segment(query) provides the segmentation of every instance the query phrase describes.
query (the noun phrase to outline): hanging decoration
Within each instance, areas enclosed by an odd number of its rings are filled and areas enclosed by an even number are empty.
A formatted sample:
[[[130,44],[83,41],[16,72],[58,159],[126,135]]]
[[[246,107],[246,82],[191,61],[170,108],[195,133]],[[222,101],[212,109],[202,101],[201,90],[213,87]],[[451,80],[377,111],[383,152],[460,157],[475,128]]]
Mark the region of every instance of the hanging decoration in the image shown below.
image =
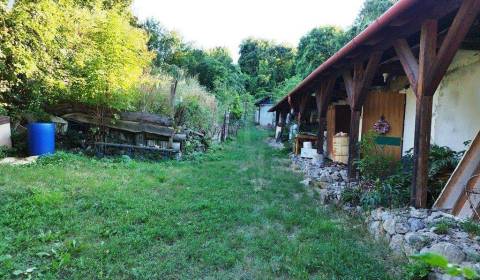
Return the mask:
[[[387,134],[390,130],[391,129],[390,124],[386,121],[384,116],[382,116],[379,121],[376,122],[373,126],[374,129],[377,133],[382,135]]]

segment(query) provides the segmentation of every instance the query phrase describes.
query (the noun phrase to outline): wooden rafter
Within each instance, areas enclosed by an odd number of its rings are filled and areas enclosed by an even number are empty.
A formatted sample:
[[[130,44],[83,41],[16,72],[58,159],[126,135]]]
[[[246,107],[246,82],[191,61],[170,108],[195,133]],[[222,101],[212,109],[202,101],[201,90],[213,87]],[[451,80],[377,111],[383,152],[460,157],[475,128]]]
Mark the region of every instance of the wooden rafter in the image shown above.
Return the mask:
[[[465,38],[470,28],[480,12],[480,0],[464,0],[464,2],[460,8],[442,44],[429,72],[427,77],[428,85],[425,93],[433,95],[454,58],[454,57],[462,42]]]

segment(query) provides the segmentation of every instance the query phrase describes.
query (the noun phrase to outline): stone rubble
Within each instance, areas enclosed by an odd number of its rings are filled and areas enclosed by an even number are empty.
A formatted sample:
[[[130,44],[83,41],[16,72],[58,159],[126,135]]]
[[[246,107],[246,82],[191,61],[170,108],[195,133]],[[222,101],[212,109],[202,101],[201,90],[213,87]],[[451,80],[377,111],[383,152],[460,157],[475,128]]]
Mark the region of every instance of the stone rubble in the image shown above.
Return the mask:
[[[446,212],[423,209],[408,208],[404,209],[388,209],[380,208],[365,214],[360,206],[354,207],[344,204],[343,209],[353,214],[361,214],[366,217],[366,224],[369,231],[376,240],[386,240],[394,253],[410,256],[420,253],[433,252],[446,256],[450,263],[472,268],[480,272],[480,237],[471,236],[462,230],[460,225],[462,221]],[[302,182],[305,186],[313,188],[319,195],[320,204],[341,204],[341,196],[348,183],[347,170],[346,165],[335,163],[327,163],[316,160],[307,159],[291,155],[292,168],[303,173],[305,178]],[[446,234],[437,233],[436,223],[447,220],[450,227]],[[431,274],[429,279],[463,279],[461,278],[454,278],[437,272]]]
[[[278,142],[273,138],[268,138],[266,141],[267,144],[271,147],[278,150],[284,149],[284,144],[280,142]]]

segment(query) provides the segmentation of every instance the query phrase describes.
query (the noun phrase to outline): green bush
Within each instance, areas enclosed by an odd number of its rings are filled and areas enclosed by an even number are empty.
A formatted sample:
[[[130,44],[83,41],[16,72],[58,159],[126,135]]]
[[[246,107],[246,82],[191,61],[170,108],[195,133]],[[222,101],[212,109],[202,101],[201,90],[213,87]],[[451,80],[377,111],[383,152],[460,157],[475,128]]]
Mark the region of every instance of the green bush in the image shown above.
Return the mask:
[[[455,227],[455,223],[453,220],[446,218],[445,218],[436,222],[432,225],[434,228],[434,232],[438,234],[446,234],[450,231],[449,230]]]
[[[398,163],[393,156],[385,154],[384,149],[382,146],[375,143],[375,140],[378,135],[375,132],[371,131],[370,132],[362,136],[362,140],[360,143],[360,149],[361,159],[357,161],[357,166],[364,179],[371,180],[384,179],[391,175],[395,170],[398,164]]]
[[[466,232],[473,236],[480,236],[480,225],[479,223],[472,220],[468,220],[461,223],[461,228]]]
[[[450,276],[457,277],[462,277],[466,279],[479,279],[479,275],[472,269],[468,267],[463,267],[454,264],[450,264],[447,259],[443,256],[437,254],[431,253],[423,253],[425,254],[420,254],[410,257],[416,263],[414,269],[409,270],[418,273],[418,275],[412,274],[413,278],[405,278],[408,279],[426,279],[425,268],[429,268],[429,271],[438,270]],[[408,265],[407,270],[408,272]]]
[[[431,207],[440,194],[446,183],[458,164],[464,152],[456,152],[447,147],[443,147],[435,145],[432,145],[430,149],[428,171],[428,205]],[[413,163],[414,161],[413,150],[409,150],[402,160],[403,168],[406,174],[410,176],[413,174]]]
[[[422,280],[427,279],[428,275],[431,271],[431,267],[426,263],[418,260],[413,260],[407,264],[404,271],[404,279],[407,280]]]

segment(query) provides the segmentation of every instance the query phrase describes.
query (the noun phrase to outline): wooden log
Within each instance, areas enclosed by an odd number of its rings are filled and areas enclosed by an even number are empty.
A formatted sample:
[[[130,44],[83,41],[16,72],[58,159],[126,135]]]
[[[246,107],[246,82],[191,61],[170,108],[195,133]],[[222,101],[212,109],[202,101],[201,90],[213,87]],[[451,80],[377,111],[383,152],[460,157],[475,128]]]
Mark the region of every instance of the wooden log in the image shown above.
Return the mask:
[[[126,121],[140,122],[147,123],[157,124],[163,126],[171,126],[173,125],[173,121],[171,118],[154,114],[147,113],[143,112],[123,112],[121,113],[120,114],[120,119]]]

